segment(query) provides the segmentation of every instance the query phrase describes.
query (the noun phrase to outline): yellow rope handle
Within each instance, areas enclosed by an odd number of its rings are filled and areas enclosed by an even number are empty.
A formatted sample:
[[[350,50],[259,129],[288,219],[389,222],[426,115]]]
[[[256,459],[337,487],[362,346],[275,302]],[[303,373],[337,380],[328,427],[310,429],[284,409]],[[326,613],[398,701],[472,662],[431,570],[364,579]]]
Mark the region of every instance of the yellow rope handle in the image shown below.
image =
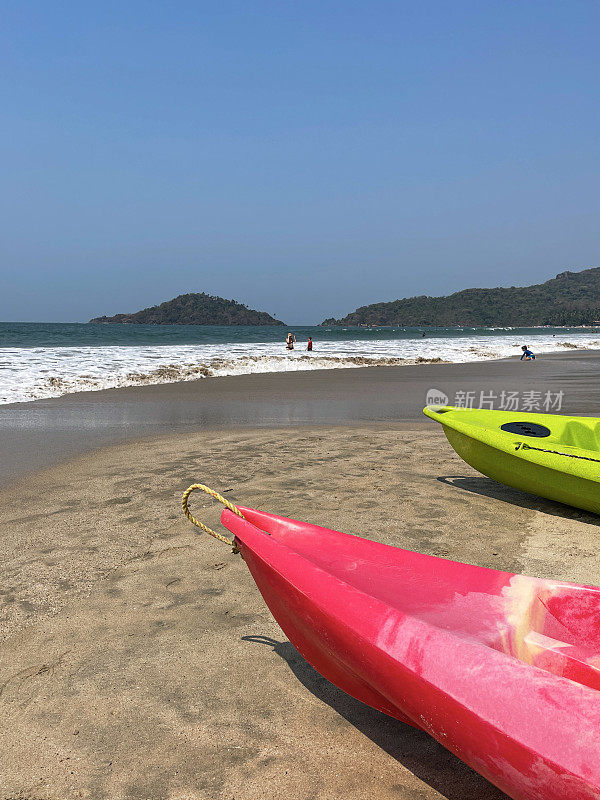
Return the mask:
[[[181,501],[183,511],[187,518],[195,525],[215,538],[223,542],[232,546],[234,554],[239,552],[234,539],[230,539],[213,530],[194,517],[190,511],[188,505],[189,497],[193,491],[198,490],[203,491],[221,503],[231,511],[243,519],[245,518],[241,511],[220,494],[206,485],[200,484],[193,484],[184,492]]]

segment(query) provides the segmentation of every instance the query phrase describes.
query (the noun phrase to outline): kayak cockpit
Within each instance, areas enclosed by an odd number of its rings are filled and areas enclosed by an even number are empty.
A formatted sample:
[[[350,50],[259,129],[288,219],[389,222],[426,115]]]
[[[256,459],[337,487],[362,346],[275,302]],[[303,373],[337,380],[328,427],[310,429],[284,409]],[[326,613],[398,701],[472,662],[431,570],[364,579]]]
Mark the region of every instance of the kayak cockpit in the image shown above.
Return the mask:
[[[558,440],[564,445],[595,452],[600,452],[600,422],[593,418],[588,420],[584,419],[574,420],[570,420],[565,424]]]
[[[595,689],[600,689],[600,591],[595,588],[536,581],[537,585],[529,601],[523,604],[518,612],[510,610],[511,602],[507,604],[505,622],[498,625],[499,636],[492,645],[496,649],[514,657],[525,663]],[[523,576],[515,576],[513,582],[522,596],[528,579]],[[504,594],[507,599],[512,595],[510,589]]]

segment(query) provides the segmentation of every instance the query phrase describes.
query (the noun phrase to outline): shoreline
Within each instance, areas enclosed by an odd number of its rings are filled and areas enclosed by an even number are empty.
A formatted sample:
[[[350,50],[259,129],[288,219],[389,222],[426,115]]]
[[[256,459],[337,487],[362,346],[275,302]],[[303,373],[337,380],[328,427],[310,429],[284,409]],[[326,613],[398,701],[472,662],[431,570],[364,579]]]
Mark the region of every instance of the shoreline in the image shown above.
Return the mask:
[[[564,392],[562,407],[557,413],[592,415],[600,414],[600,389],[596,380],[600,370],[600,350],[551,354],[525,364],[516,359],[274,373],[262,373],[68,394],[57,398],[7,405],[0,407],[0,434],[3,444],[0,466],[0,488],[23,476],[104,446],[187,432],[297,426],[381,424],[409,423],[428,425],[421,412],[429,389],[442,390],[452,402],[456,392],[492,392],[513,391]]]
[[[433,333],[419,337],[371,332],[358,339],[352,331],[336,334],[329,333],[318,343],[317,350],[307,354],[302,343],[293,353],[282,351],[281,342],[277,341],[232,336],[224,340],[221,334],[188,341],[154,336],[134,338],[129,345],[118,337],[102,342],[94,338],[75,340],[69,345],[67,336],[45,336],[50,341],[36,342],[34,336],[26,347],[6,347],[3,369],[4,379],[0,393],[1,404],[14,404],[44,399],[55,399],[64,394],[192,381],[199,378],[382,366],[401,366],[425,363],[464,363],[512,358],[521,353],[515,340],[528,341],[539,356],[562,354],[565,349],[586,351],[600,346],[597,335],[573,331],[571,336],[562,336],[561,332],[541,334],[533,329],[509,333],[484,329],[448,332],[440,337]]]
[[[42,398],[0,404],[0,413],[4,410],[26,409],[53,403],[67,402],[71,399],[93,399],[97,397],[104,397],[112,393],[116,396],[122,394],[124,399],[131,393],[166,390],[170,387],[183,387],[213,381],[220,381],[293,376],[302,378],[313,375],[344,373],[350,374],[361,373],[368,370],[375,371],[403,370],[411,368],[440,367],[473,367],[488,364],[520,363],[519,357],[517,353],[513,356],[493,358],[483,356],[477,361],[451,361],[432,359],[425,359],[415,362],[407,358],[407,363],[397,364],[367,364],[355,367],[335,367],[311,370],[261,372],[257,373],[244,373],[233,375],[212,375],[186,380],[153,383],[69,392],[54,397]],[[542,353],[536,357],[536,362],[585,360],[600,357],[600,349],[567,348],[564,352]]]

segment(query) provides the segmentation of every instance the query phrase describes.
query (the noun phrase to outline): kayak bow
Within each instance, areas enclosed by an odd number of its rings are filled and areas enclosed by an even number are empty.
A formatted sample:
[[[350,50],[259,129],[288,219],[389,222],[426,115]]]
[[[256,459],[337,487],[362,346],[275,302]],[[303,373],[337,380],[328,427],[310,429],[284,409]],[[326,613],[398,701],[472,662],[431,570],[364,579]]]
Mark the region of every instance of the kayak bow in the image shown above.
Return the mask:
[[[515,800],[599,800],[600,794],[600,589],[512,574],[411,552],[249,508],[224,509],[221,520],[231,533],[266,603],[291,643],[324,677],[355,698],[380,711],[422,729]]]

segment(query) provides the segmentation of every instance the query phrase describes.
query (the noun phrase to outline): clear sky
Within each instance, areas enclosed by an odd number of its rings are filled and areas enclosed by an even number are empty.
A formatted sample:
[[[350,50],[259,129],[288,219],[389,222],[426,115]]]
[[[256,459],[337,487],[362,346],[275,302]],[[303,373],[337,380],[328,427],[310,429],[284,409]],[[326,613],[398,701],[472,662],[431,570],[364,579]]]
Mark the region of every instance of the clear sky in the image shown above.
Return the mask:
[[[418,294],[442,294],[470,286],[521,285],[543,281],[560,271],[600,265],[600,5],[596,0],[392,1],[268,0],[69,2],[4,0],[0,34],[0,145],[2,150],[0,233],[0,320],[85,321],[95,315],[133,311],[190,291],[205,291],[241,301],[292,323],[312,323],[347,313],[358,305]]]

